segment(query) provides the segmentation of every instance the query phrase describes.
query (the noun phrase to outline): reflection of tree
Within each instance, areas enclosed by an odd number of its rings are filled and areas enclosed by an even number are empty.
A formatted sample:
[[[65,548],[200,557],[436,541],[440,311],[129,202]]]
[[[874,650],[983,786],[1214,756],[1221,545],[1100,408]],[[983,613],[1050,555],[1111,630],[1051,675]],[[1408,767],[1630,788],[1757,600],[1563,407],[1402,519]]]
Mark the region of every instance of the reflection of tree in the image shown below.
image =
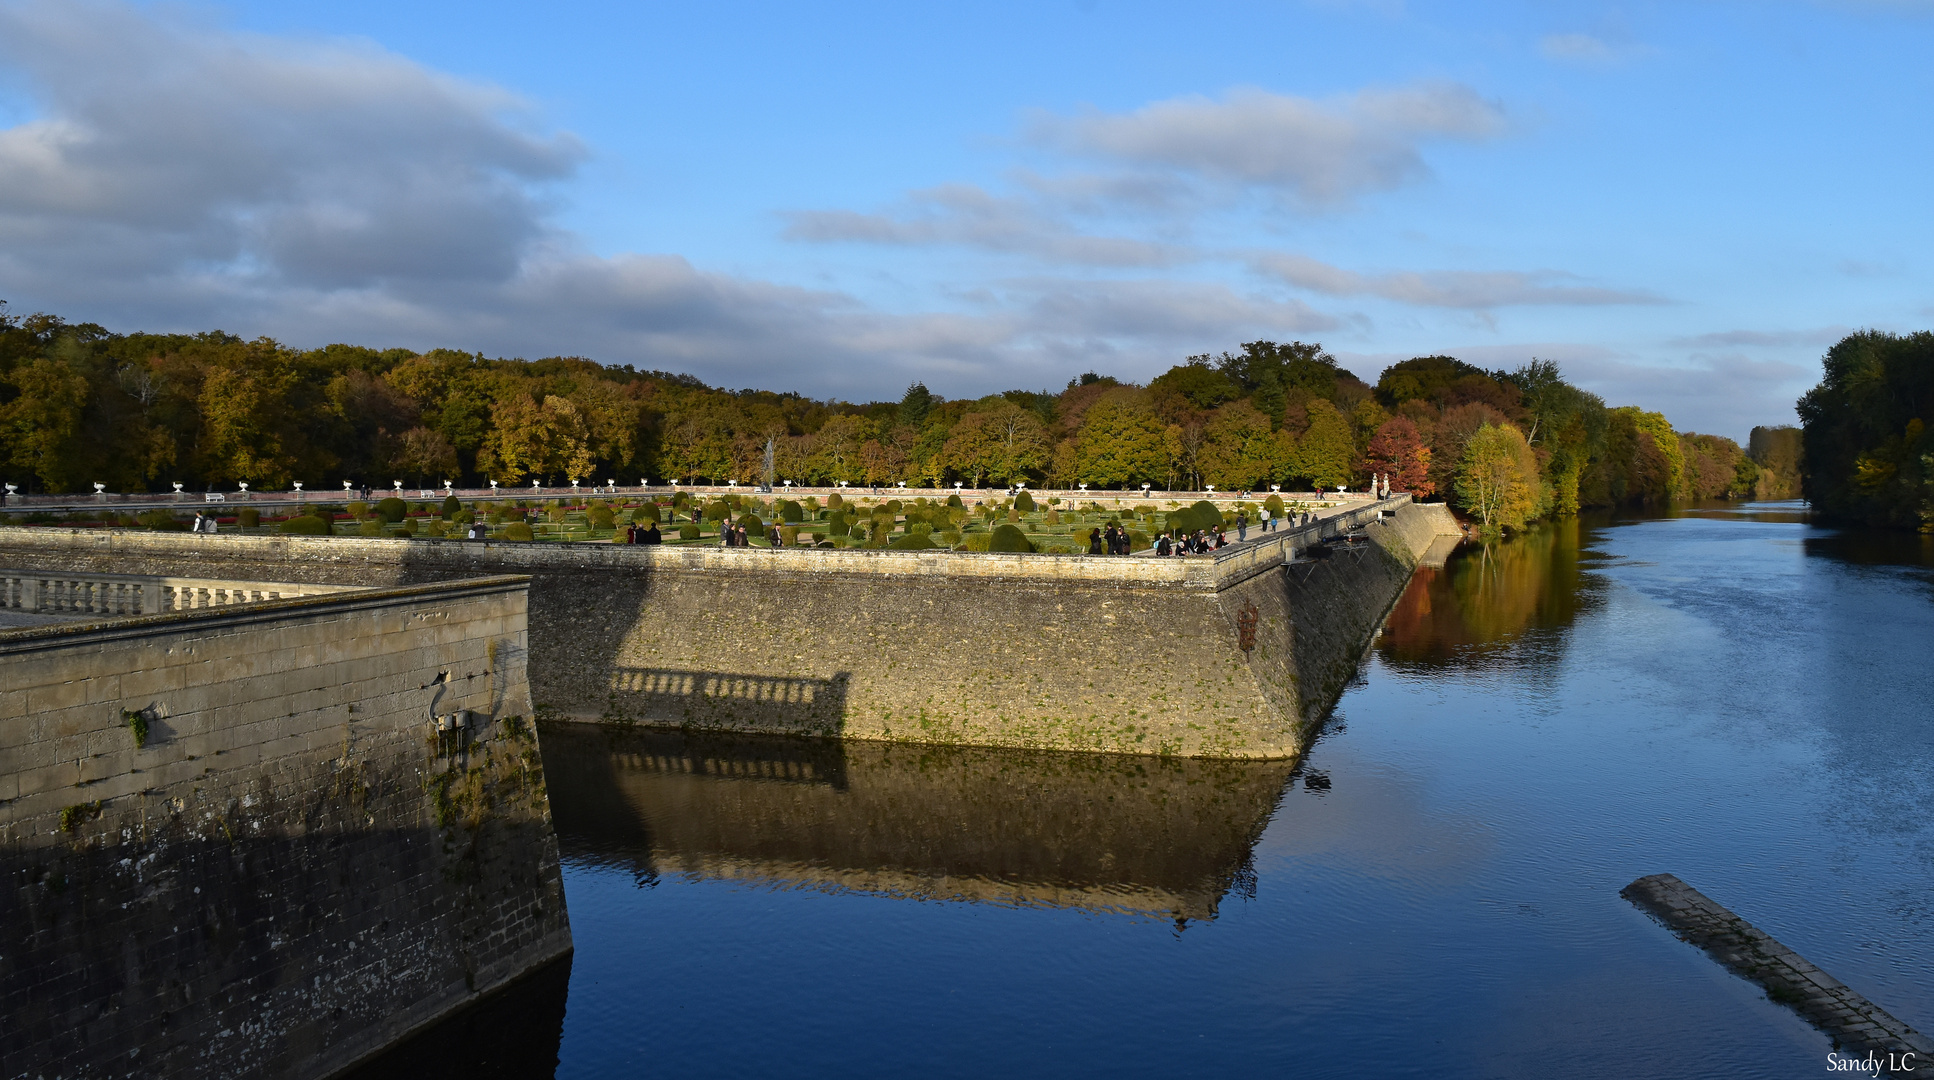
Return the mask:
[[[1538,631],[1569,627],[1580,610],[1583,583],[1579,567],[1581,528],[1576,519],[1565,519],[1528,530],[1505,541],[1460,549],[1443,569],[1420,568],[1389,616],[1379,645],[1384,662],[1400,667],[1479,666],[1500,663],[1535,663],[1556,660],[1555,651],[1519,648],[1521,639]]]

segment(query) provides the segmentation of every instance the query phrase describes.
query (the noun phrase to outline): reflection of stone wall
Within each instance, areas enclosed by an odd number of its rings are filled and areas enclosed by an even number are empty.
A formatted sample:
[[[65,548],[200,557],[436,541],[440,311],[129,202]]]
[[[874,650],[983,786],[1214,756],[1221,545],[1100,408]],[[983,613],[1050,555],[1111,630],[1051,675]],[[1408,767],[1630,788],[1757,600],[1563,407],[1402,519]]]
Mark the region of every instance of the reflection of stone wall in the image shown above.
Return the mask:
[[[526,582],[501,578],[304,598],[0,634],[0,865],[0,1075],[325,1076],[571,947],[534,728],[523,668]],[[433,715],[474,710],[469,731],[437,734]],[[138,747],[130,713],[147,726]]]
[[[875,551],[768,551],[427,541],[0,529],[0,561],[31,568],[49,560],[89,569],[139,573],[194,552],[200,573],[362,584],[431,580],[505,570],[532,574],[530,679],[539,710],[563,718],[913,742],[1213,757],[1292,757],[1345,684],[1375,625],[1432,538],[1455,527],[1441,507],[1405,505],[1391,518],[1363,530],[1370,541],[1335,556],[1233,571],[1209,559],[1100,558]]]
[[[669,732],[611,726],[547,725],[544,729],[545,763],[560,837],[568,856],[612,861],[643,875],[674,873],[935,899],[1068,906],[1196,919],[1212,918],[1223,895],[1248,881],[1248,856],[1292,771],[1286,762],[1214,761]]]

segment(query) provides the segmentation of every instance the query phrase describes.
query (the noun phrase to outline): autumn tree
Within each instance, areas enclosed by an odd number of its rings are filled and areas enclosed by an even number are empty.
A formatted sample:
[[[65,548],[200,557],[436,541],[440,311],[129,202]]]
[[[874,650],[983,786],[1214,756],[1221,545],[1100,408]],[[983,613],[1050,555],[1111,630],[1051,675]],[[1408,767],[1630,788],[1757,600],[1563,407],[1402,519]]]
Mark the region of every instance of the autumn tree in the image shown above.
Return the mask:
[[[1458,468],[1455,491],[1462,505],[1477,515],[1487,528],[1521,529],[1539,507],[1537,462],[1521,431],[1513,424],[1485,425],[1466,442],[1464,456]]]
[[[1419,498],[1428,497],[1435,493],[1435,484],[1429,479],[1431,451],[1424,443],[1414,423],[1406,417],[1398,416],[1385,420],[1370,439],[1362,464],[1362,472],[1388,475],[1392,491],[1407,491]]]
[[[0,461],[38,479],[45,488],[57,491],[65,489],[78,479],[71,476],[70,442],[79,431],[82,411],[88,396],[88,384],[82,376],[56,361],[40,358],[14,368],[5,381],[14,398],[0,407]]]

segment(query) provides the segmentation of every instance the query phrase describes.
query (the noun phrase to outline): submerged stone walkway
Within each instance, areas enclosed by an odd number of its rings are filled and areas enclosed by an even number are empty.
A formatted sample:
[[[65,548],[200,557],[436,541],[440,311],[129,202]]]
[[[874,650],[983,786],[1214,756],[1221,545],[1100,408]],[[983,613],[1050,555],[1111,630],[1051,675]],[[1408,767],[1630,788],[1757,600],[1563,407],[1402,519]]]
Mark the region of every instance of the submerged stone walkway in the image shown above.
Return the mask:
[[[1833,1039],[1838,1049],[1860,1057],[1871,1053],[1882,1070],[1903,1074],[1934,1074],[1934,1041],[1885,1012],[1734,913],[1669,873],[1640,878],[1621,890],[1622,896],[1660,921],[1682,939],[1702,949],[1729,970],[1764,987],[1769,998],[1790,1007]]]

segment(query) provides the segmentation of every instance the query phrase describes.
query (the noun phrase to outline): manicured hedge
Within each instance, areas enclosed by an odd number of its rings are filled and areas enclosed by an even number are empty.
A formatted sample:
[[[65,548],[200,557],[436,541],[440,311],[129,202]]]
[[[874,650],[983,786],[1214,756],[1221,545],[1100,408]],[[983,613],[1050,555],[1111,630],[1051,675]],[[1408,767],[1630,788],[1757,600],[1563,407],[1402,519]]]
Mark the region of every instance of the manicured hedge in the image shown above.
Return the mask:
[[[988,550],[994,552],[1010,552],[1029,553],[1035,550],[1034,545],[1020,529],[1011,524],[1003,524],[996,527],[991,534]]]

